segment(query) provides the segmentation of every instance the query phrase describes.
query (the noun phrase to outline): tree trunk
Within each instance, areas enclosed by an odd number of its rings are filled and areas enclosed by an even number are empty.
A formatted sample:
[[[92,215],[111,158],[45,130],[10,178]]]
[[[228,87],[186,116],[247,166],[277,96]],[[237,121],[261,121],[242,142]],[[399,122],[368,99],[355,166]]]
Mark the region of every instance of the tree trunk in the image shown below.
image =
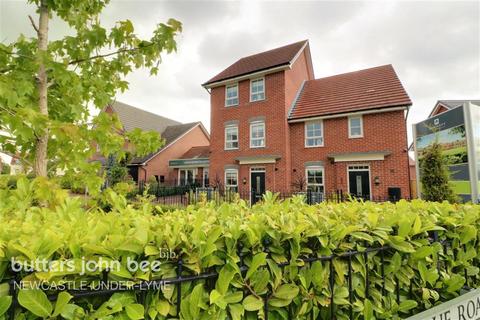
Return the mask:
[[[46,69],[44,62],[48,45],[48,23],[49,19],[48,14],[48,8],[45,0],[42,0],[39,9],[39,22],[37,36],[38,34],[38,45],[39,61],[38,78],[39,108],[40,113],[48,117],[48,102],[47,98],[48,88],[48,81]],[[34,165],[34,170],[35,176],[47,177],[47,149],[49,133],[47,127],[43,131],[38,133]]]

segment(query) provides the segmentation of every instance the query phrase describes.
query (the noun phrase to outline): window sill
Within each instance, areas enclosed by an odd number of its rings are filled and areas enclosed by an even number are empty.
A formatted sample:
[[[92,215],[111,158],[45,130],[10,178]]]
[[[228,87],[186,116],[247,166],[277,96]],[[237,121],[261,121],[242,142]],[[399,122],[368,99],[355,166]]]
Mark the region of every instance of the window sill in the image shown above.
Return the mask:
[[[240,149],[238,148],[232,148],[228,149],[224,149],[224,151],[237,151]]]
[[[321,148],[325,146],[323,145],[320,145],[316,146],[303,146],[306,148]]]
[[[349,139],[359,139],[364,138],[363,134],[362,136],[349,136]]]
[[[264,149],[267,147],[265,146],[250,146],[250,149]]]

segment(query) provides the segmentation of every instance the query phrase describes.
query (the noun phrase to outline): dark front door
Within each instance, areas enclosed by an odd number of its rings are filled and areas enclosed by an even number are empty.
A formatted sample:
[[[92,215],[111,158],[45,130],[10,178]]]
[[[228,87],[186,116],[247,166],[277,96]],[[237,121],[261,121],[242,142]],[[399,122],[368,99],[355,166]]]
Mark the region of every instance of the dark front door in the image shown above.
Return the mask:
[[[349,186],[350,190],[349,191],[352,196],[365,199],[370,199],[370,194],[369,171],[349,171]]]
[[[263,195],[265,192],[265,172],[251,172],[251,198],[252,204],[254,204],[258,201],[262,199]]]

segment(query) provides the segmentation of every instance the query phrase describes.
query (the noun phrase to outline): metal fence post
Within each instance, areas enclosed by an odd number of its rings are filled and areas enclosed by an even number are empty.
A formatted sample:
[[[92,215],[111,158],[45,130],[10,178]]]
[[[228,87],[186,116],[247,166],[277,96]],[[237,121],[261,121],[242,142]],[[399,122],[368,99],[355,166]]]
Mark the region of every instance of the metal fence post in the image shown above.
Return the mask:
[[[330,270],[329,279],[331,292],[331,296],[330,315],[330,319],[333,320],[334,318],[334,284],[335,280],[334,273],[334,268],[333,263],[334,257],[332,254],[330,261],[330,267],[329,265]]]
[[[181,304],[182,296],[181,289],[181,285],[182,285],[181,281],[179,281],[178,280],[177,287],[177,315],[180,320]],[[182,259],[179,259],[177,263],[177,279],[179,280],[182,278],[183,267],[183,263]]]

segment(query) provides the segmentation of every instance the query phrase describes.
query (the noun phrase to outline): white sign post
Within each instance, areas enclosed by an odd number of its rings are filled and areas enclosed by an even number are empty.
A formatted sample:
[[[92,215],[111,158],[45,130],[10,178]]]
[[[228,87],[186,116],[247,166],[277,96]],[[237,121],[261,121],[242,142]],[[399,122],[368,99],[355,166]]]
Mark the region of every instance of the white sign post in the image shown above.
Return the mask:
[[[480,289],[476,289],[460,296],[445,303],[439,305],[407,319],[405,320],[480,320]]]

